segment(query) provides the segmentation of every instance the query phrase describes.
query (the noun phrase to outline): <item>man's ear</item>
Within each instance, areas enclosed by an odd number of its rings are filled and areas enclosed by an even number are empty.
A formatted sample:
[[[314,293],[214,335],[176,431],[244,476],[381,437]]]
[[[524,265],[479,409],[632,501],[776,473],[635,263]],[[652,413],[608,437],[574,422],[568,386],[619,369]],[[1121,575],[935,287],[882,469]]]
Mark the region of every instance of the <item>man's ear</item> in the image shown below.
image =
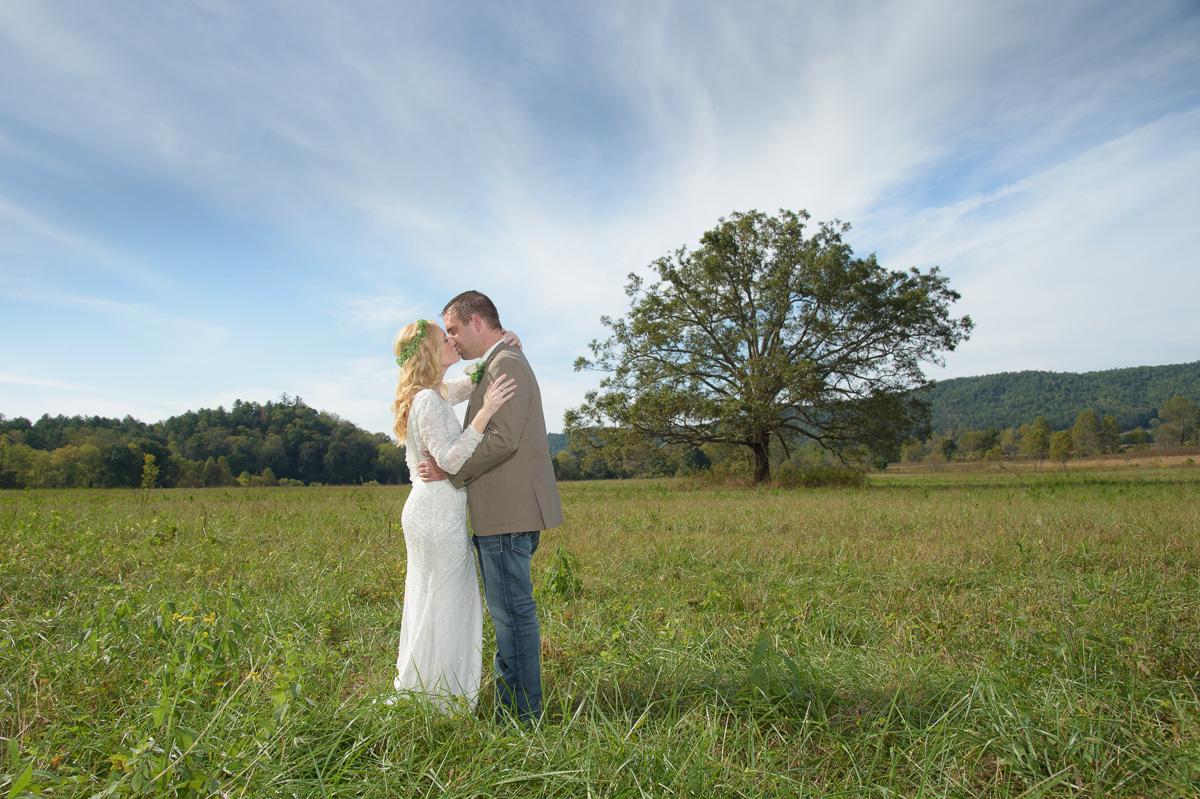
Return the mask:
[[[477,314],[472,314],[471,319],[471,324],[474,329],[476,333],[482,332],[484,325],[482,318]]]

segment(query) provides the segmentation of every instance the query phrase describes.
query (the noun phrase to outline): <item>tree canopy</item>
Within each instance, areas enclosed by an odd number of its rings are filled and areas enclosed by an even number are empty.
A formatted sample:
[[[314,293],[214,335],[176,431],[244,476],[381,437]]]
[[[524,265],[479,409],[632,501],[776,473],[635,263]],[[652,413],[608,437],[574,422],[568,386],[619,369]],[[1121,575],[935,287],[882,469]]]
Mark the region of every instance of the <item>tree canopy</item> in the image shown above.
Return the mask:
[[[1158,410],[1159,425],[1155,428],[1155,438],[1163,443],[1176,446],[1181,446],[1193,436],[1200,418],[1197,407],[1188,399],[1182,396],[1174,396]]]
[[[949,306],[960,298],[937,269],[895,272],[878,265],[875,256],[856,257],[843,239],[848,223],[821,223],[807,236],[808,213],[782,210],[774,217],[755,211],[735,213],[704,234],[695,252],[683,248],[650,264],[657,278],[651,285],[630,273],[626,290],[632,305],[626,318],[600,320],[612,331],[608,340],[591,342],[592,359],[580,358],[575,367],[609,373],[581,406],[566,413],[567,432],[598,446],[637,447],[721,443],[743,446],[749,451],[756,483],[769,479],[771,443],[814,442],[831,452],[859,443],[892,451],[906,435],[924,427],[928,407],[912,390],[928,385],[921,364],[937,362],[971,333],[971,319],[950,317]]]

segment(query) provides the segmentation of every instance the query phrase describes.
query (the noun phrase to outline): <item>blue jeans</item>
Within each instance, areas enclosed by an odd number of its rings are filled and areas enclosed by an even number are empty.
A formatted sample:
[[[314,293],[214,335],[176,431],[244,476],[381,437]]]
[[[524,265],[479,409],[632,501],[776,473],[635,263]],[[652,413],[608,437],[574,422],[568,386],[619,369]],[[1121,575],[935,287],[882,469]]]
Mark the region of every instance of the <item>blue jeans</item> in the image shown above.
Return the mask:
[[[540,718],[542,710],[542,690],[540,670],[540,633],[536,606],[533,599],[530,569],[531,559],[539,544],[540,531],[472,537],[478,555],[487,607],[495,628],[497,649],[494,660],[496,683],[496,715],[512,714],[524,725]]]

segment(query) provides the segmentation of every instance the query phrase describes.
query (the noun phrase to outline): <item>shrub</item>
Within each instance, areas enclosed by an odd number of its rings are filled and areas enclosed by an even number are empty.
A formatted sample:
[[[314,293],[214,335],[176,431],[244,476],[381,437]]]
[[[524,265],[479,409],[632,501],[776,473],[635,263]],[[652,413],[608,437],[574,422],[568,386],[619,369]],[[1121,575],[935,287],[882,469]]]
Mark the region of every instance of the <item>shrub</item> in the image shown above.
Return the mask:
[[[771,482],[774,486],[787,488],[796,487],[814,488],[819,487],[860,487],[866,484],[866,475],[858,469],[833,466],[821,466],[799,470],[780,470]]]

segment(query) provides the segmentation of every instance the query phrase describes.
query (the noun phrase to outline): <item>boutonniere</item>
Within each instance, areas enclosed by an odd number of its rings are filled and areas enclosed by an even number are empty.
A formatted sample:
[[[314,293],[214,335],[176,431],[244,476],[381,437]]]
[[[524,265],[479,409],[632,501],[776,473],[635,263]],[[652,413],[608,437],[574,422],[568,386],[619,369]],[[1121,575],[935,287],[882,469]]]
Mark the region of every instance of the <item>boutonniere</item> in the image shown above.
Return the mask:
[[[475,364],[475,365],[467,367],[464,371],[470,378],[473,384],[478,384],[486,370],[486,366],[485,362],[481,361]]]

